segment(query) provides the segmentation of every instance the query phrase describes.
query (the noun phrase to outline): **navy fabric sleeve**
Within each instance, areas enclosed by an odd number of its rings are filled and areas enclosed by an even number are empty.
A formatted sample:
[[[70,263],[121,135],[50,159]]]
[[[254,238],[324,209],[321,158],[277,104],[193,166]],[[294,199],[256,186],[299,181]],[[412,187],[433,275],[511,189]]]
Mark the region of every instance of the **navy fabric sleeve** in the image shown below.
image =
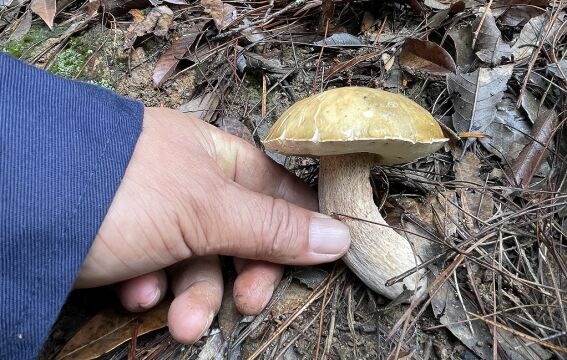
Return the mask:
[[[37,355],[73,284],[75,277],[118,187],[142,128],[143,108],[141,103],[121,97],[107,90],[87,84],[58,78],[0,53],[0,359],[29,359]]]

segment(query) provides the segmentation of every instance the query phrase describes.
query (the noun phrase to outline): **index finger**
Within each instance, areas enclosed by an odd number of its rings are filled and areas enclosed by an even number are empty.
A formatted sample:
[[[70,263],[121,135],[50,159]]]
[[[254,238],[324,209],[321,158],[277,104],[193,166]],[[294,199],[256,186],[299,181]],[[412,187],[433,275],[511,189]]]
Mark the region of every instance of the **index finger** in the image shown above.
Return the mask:
[[[318,211],[318,203],[315,191],[302,181],[251,144],[239,138],[212,127],[211,134],[214,145],[217,164],[222,168],[226,176],[247,189],[274,197],[283,199],[310,210]]]

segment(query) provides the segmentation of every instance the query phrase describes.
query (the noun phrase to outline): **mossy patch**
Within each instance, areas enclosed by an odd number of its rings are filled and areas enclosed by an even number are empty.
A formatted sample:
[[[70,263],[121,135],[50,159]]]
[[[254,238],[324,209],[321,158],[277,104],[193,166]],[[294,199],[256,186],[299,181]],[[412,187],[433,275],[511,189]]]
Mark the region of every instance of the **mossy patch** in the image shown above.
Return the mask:
[[[58,36],[62,30],[57,28],[52,32],[46,26],[32,25],[27,34],[17,41],[11,40],[2,45],[2,51],[6,52],[12,56],[26,60],[34,56],[35,52],[41,51],[42,45],[45,44],[47,39]]]
[[[58,54],[54,62],[48,69],[51,73],[64,77],[70,78],[74,78],[80,73],[84,66],[87,60],[92,56],[93,52],[92,50],[88,50],[84,52],[80,52],[76,49],[72,47],[69,47]]]

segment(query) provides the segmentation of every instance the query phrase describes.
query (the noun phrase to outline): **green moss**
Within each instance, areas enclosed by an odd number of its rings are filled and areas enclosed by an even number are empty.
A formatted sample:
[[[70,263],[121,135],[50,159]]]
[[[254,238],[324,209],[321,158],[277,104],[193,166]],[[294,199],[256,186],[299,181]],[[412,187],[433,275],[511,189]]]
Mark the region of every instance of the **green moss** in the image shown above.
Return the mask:
[[[92,54],[92,50],[81,53],[74,48],[70,47],[59,53],[57,57],[53,63],[48,69],[51,73],[64,77],[71,78],[75,78],[79,73],[83,67],[85,63],[89,58]]]
[[[19,58],[22,56],[24,49],[25,49],[23,44],[18,42],[13,42],[13,41],[6,44],[6,45],[2,50],[7,53],[15,57]]]
[[[15,57],[27,59],[27,58],[32,57],[32,53],[35,52],[35,47],[41,48],[42,45],[45,44],[45,40],[51,37],[57,36],[60,31],[56,29],[53,33],[43,26],[33,25],[30,29],[27,34],[17,41],[11,40],[2,45],[0,45],[2,50]]]

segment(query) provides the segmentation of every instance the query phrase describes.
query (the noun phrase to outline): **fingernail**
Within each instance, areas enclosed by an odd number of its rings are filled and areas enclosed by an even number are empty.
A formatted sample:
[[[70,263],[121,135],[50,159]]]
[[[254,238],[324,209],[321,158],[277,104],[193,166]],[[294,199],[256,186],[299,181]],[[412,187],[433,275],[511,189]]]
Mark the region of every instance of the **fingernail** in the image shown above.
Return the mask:
[[[321,254],[332,255],[341,254],[345,252],[350,244],[350,239],[349,230],[346,225],[339,221],[329,217],[312,217],[310,224],[310,245],[311,251]]]
[[[139,304],[140,308],[147,309],[156,305],[157,301],[159,300],[160,294],[160,290],[156,288],[149,294],[145,297],[149,300]]]

